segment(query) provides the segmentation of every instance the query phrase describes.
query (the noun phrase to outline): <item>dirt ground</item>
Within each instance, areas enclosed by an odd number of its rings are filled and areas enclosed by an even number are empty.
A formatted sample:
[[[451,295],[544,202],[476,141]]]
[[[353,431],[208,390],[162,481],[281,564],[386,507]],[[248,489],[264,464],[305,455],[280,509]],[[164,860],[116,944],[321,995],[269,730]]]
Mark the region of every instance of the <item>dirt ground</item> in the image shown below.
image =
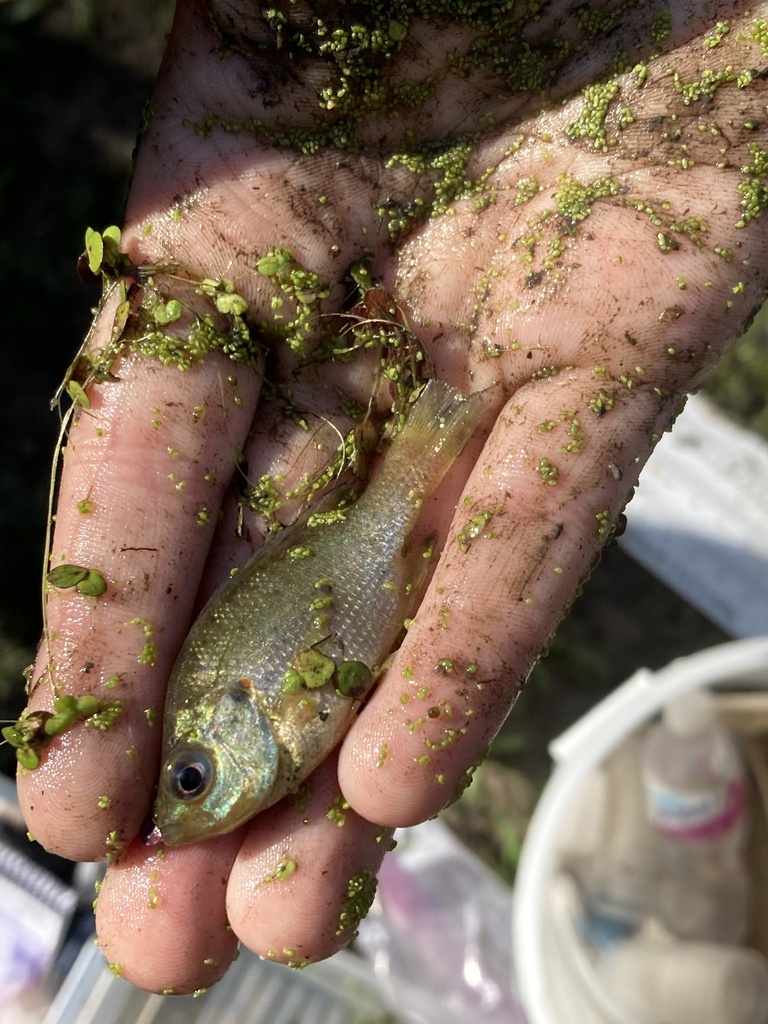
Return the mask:
[[[86,226],[102,227],[120,219],[136,130],[162,51],[170,4],[138,0],[17,0],[0,8],[1,97],[11,154],[0,167],[0,285],[5,326],[0,353],[0,377],[5,383],[0,422],[3,450],[0,462],[0,547],[6,578],[0,612],[0,717],[15,717],[22,702],[21,668],[30,661],[40,627],[39,586],[50,458],[59,422],[48,402],[87,328],[90,308],[99,297],[79,283],[74,270]],[[448,814],[450,822],[508,878],[513,873],[526,821],[548,770],[546,748],[549,741],[640,666],[659,667],[671,659],[727,638],[712,624],[629,559],[618,547],[608,550],[495,743],[490,758],[461,803]],[[761,328],[720,370],[715,385],[745,421],[768,433],[765,397],[768,386],[768,332]],[[0,749],[0,769],[13,771],[8,747]]]

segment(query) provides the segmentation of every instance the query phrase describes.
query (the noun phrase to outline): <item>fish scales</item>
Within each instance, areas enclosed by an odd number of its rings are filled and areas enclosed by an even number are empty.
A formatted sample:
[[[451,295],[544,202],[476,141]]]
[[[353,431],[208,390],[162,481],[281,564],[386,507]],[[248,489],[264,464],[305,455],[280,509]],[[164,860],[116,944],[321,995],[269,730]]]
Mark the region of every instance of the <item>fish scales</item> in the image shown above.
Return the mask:
[[[340,494],[332,492],[313,505],[303,517],[267,542],[214,594],[190,630],[170,677],[164,717],[163,758],[154,815],[156,825],[165,843],[183,844],[227,832],[294,790],[340,741],[400,634],[426,562],[410,540],[424,498],[433,491],[478,424],[488,404],[487,392],[466,397],[442,382],[430,380],[417,400],[407,421],[384,458],[380,471],[359,498],[336,514]]]

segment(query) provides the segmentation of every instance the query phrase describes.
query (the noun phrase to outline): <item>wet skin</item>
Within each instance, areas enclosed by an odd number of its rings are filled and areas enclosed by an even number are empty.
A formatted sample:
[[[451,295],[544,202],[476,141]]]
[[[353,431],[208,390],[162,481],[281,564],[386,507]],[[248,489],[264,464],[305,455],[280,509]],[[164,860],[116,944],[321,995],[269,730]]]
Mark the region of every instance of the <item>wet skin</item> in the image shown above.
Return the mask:
[[[173,263],[195,278],[231,277],[254,331],[274,320],[274,285],[255,269],[259,259],[281,245],[328,284],[316,312],[329,317],[343,309],[351,291],[347,268],[367,256],[373,278],[394,296],[441,378],[468,392],[497,384],[496,408],[424,512],[425,529],[437,530],[442,553],[403,646],[337,754],[313,775],[306,802],[285,801],[229,836],[160,853],[137,837],[157,780],[162,693],[193,613],[264,534],[263,518],[249,517],[245,539],[236,537],[237,506],[230,480],[242,454],[251,479],[283,473],[286,488],[318,468],[335,443],[333,430],[314,411],[346,428],[336,389],[366,402],[371,388],[371,360],[301,372],[296,357],[265,335],[268,375],[289,382],[311,421],[309,432],[260,399],[263,365],[236,365],[218,353],[183,371],[133,351],[115,365],[117,380],[94,385],[68,439],[53,548],[54,561],[97,567],[110,586],[97,600],[64,590],[49,596],[50,651],[61,690],[121,699],[125,712],[106,733],[77,726],[53,742],[39,768],[19,778],[28,827],[42,844],[70,858],[113,860],[99,898],[97,929],[106,955],[133,983],[157,990],[190,991],[218,980],[234,955],[237,940],[283,962],[324,958],[349,940],[347,884],[378,869],[393,827],[422,821],[451,799],[502,723],[533,664],[609,536],[657,437],[760,304],[767,284],[765,82],[767,4],[686,3],[667,21],[664,5],[629,6],[616,23],[586,23],[582,6],[555,2],[532,22],[522,13],[489,58],[458,66],[454,55],[473,53],[479,27],[386,16],[385,100],[365,106],[364,88],[350,102],[323,89],[359,86],[359,68],[334,78],[343,58],[306,57],[288,26],[265,21],[257,4],[181,2],[141,143],[122,242],[135,264]],[[32,708],[51,707],[45,652],[38,659]],[[313,10],[335,26],[335,4],[284,5],[306,28]],[[95,324],[93,347],[108,345],[113,308]],[[608,92],[583,91],[624,69]],[[274,875],[287,859],[297,866],[285,879]],[[449,143],[468,141],[464,164]],[[278,512],[286,521],[298,506],[287,501]],[[470,185],[451,187],[451,170]],[[415,197],[428,215],[413,218]]]

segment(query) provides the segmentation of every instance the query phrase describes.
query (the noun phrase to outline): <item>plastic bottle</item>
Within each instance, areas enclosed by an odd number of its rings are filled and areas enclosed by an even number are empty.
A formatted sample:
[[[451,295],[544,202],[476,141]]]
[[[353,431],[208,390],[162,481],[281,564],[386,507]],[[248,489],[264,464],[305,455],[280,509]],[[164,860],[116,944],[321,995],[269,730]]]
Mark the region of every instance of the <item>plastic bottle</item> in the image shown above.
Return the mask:
[[[710,693],[694,690],[670,702],[663,711],[661,722],[650,730],[644,745],[642,773],[649,819],[659,837],[660,873],[656,913],[671,933],[685,939],[725,943],[743,942],[748,930],[749,881],[742,855],[746,836],[746,790],[745,767],[736,744],[718,720]]]
[[[647,818],[640,770],[642,743],[639,735],[629,737],[586,782],[572,809],[576,820],[563,822],[567,831],[558,844],[559,861],[578,881],[590,925],[590,941],[600,946],[623,934],[635,931],[654,910],[657,887],[657,841]]]

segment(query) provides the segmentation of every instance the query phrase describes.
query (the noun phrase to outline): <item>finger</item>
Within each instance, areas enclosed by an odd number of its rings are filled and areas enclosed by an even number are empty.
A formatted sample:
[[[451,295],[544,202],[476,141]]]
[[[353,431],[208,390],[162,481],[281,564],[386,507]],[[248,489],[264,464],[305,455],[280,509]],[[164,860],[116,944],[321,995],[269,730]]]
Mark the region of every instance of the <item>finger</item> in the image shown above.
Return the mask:
[[[236,954],[237,938],[262,957],[298,966],[309,960],[321,960],[349,943],[375,892],[375,877],[383,857],[391,845],[391,833],[360,818],[345,803],[339,793],[334,756],[317,771],[297,795],[258,817],[249,827],[243,843],[244,828],[222,838],[182,847],[148,847],[137,840],[108,870],[97,899],[97,925],[100,944],[114,971],[140,987],[155,991],[192,992],[208,986],[221,977]]]
[[[305,384],[291,387],[290,407],[284,402],[265,399],[261,402],[257,419],[243,447],[237,486],[230,491],[212,547],[201,586],[201,598],[208,598],[236,566],[241,566],[255,549],[268,537],[271,531],[294,520],[301,510],[321,490],[335,485],[345,463],[341,462],[329,472],[329,462],[353,423],[339,408],[335,392],[324,392],[314,384],[309,393]]]
[[[131,839],[147,811],[156,776],[159,718],[165,682],[186,630],[221,501],[254,412],[259,391],[259,374],[241,365],[234,378],[229,361],[216,355],[184,372],[133,353],[118,361],[112,369],[118,380],[89,387],[90,408],[80,410],[67,439],[50,566],[69,563],[97,570],[107,583],[106,593],[94,599],[71,590],[51,590],[47,602],[47,630],[34,671],[30,708],[50,708],[56,693],[92,694],[104,701],[120,700],[123,711],[108,730],[76,726],[51,742],[38,768],[19,777],[20,797],[31,832],[48,848],[77,860],[99,859],[115,846]],[[107,344],[112,328],[111,309],[103,310],[93,336],[94,351]]]
[[[344,797],[363,816],[389,826],[411,825],[437,812],[462,790],[515,700],[530,669],[612,529],[636,479],[640,457],[646,455],[651,436],[669,416],[669,405],[652,394],[629,394],[605,417],[586,422],[578,455],[563,455],[561,445],[569,440],[569,424],[562,419],[563,410],[583,410],[596,390],[592,373],[573,371],[564,382],[545,381],[518,392],[503,411],[465,488],[431,585],[389,673],[383,680],[341,748],[339,778]],[[539,429],[552,422],[556,429]]]
[[[391,832],[360,817],[344,801],[338,789],[336,757],[332,756],[318,769],[294,798],[286,800],[266,814],[259,816],[251,825],[232,872],[227,891],[227,909],[232,928],[245,945],[263,957],[295,965],[323,959],[349,943],[370,906],[376,888],[375,878],[385,853],[391,848]]]
[[[110,865],[96,901],[97,925],[100,946],[115,973],[140,987],[152,991],[179,994],[200,991],[221,978],[237,954],[237,938],[228,925],[225,904],[228,875],[243,836],[241,831],[203,843],[182,847],[147,847],[140,841],[134,842],[120,860]]]

